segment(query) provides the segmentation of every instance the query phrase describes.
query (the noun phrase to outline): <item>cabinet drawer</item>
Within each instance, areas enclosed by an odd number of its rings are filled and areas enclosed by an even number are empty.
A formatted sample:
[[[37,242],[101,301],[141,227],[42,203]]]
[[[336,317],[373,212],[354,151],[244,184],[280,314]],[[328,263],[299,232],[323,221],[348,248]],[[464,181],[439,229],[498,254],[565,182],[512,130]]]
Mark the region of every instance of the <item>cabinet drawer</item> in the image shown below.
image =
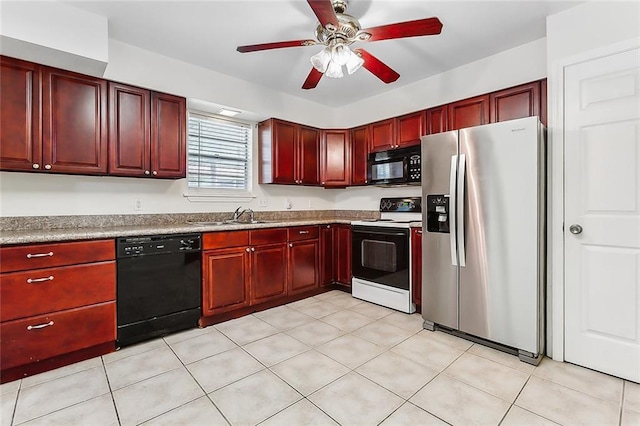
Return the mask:
[[[318,239],[319,235],[319,230],[318,226],[302,226],[296,227],[288,228],[288,241],[290,242],[308,240],[314,239]]]
[[[283,243],[287,241],[287,228],[275,228],[277,229],[272,229],[254,230],[250,231],[250,245],[256,245],[278,243]]]
[[[6,321],[98,303],[115,300],[115,261],[97,263],[0,274],[0,321]]]
[[[0,363],[3,370],[22,365],[28,364],[63,354],[109,342],[116,339],[115,301],[100,304],[7,322],[0,324],[0,335],[2,350],[0,354]]]
[[[203,250],[243,246],[247,246],[249,243],[249,231],[235,231],[231,232],[212,232],[203,234]]]
[[[85,241],[5,247],[0,248],[0,272],[8,272],[77,264],[96,262],[115,259],[115,240],[98,240],[96,241]]]

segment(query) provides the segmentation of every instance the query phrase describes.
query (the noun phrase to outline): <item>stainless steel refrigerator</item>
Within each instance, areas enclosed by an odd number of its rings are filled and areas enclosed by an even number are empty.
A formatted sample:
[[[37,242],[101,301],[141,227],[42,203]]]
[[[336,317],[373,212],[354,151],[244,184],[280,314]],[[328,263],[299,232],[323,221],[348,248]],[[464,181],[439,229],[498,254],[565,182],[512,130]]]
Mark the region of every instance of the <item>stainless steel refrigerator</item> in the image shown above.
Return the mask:
[[[422,137],[423,253],[422,270],[422,312],[425,328],[431,330],[438,328],[517,354],[522,361],[537,364],[544,349],[543,339],[545,252],[545,131],[536,116],[431,135]]]

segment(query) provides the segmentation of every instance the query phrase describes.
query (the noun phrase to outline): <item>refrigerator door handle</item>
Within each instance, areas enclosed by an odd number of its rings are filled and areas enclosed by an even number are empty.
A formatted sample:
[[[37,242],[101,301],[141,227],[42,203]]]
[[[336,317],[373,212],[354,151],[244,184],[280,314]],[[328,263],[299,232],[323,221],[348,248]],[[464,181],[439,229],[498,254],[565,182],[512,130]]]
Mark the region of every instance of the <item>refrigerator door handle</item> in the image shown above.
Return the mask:
[[[450,241],[451,261],[453,266],[457,266],[458,263],[456,247],[457,229],[456,206],[456,179],[458,172],[458,155],[453,155],[451,158],[450,181],[449,194],[449,209],[450,231]]]
[[[457,227],[456,232],[457,236],[459,264],[462,267],[466,266],[465,234],[465,222],[464,218],[465,204],[465,190],[466,158],[466,154],[459,154],[459,162],[458,166],[459,172],[457,184],[457,196],[460,203],[456,206],[457,222]]]

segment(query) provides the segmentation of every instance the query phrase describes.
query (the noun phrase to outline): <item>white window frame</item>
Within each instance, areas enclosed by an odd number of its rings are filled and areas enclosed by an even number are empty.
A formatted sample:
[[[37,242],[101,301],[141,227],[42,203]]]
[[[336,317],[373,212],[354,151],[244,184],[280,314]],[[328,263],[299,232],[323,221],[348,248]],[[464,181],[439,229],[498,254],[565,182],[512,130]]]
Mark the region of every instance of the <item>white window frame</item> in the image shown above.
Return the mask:
[[[227,202],[232,203],[245,202],[249,202],[256,198],[253,192],[253,155],[254,141],[256,136],[255,127],[256,123],[239,120],[236,120],[197,110],[188,110],[187,122],[192,115],[207,118],[246,125],[250,127],[250,138],[247,149],[248,154],[247,161],[247,188],[243,190],[239,189],[228,189],[198,188],[190,187],[188,183],[188,129],[187,132],[187,178],[185,182],[186,189],[183,195],[190,201],[196,202],[200,201],[207,202],[214,198],[216,202]]]

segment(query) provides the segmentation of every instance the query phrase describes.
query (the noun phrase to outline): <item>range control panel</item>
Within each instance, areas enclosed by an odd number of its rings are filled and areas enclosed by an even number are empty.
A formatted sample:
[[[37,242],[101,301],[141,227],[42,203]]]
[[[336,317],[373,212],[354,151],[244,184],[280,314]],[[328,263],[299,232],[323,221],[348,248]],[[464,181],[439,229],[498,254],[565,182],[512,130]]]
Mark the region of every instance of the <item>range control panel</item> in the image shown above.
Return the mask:
[[[380,212],[387,212],[410,213],[422,213],[422,197],[408,197],[406,198],[382,198],[380,202]]]

